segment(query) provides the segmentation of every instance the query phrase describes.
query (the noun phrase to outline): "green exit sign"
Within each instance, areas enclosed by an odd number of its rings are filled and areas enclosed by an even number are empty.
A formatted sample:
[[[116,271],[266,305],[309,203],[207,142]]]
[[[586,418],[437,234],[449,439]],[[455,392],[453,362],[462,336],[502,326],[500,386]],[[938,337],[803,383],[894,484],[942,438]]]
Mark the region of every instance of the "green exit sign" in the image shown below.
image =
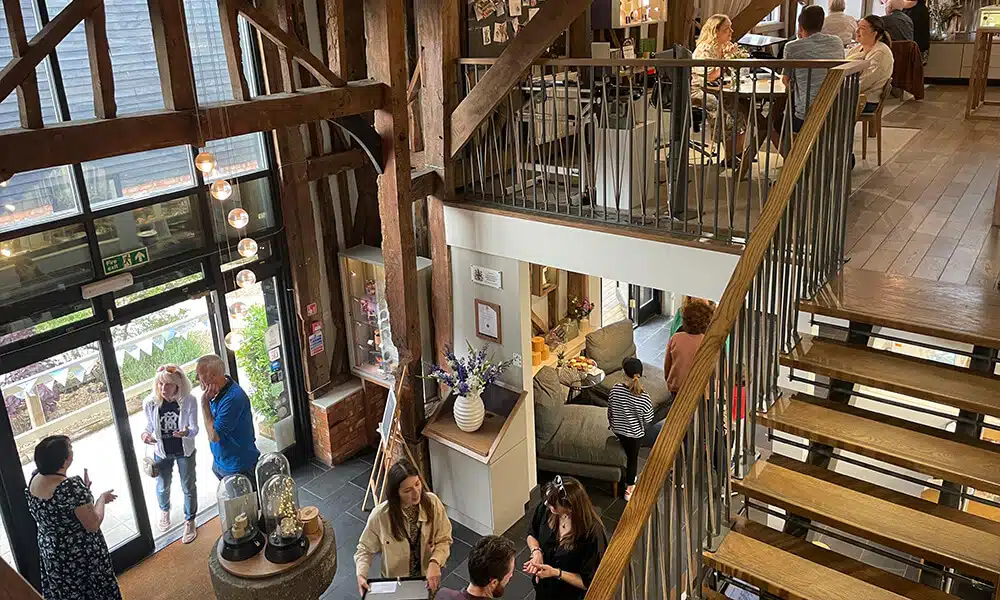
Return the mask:
[[[149,252],[147,248],[143,248],[103,259],[103,266],[104,274],[108,275],[129,269],[149,262]]]

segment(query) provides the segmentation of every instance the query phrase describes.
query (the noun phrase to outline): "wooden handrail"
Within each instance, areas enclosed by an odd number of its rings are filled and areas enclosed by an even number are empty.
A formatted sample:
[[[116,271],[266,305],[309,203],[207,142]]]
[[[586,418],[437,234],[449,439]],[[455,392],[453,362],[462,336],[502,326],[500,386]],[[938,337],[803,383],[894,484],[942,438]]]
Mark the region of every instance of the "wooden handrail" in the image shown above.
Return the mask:
[[[690,371],[680,389],[644,467],[641,479],[628,503],[586,595],[587,600],[610,600],[616,596],[638,539],[642,535],[696,411],[718,363],[718,356],[744,305],[744,301],[789,203],[796,184],[817,142],[824,123],[848,75],[861,70],[864,64],[849,63],[833,68],[828,72],[797,136],[776,183],[769,194],[758,223],[752,232],[695,357]]]

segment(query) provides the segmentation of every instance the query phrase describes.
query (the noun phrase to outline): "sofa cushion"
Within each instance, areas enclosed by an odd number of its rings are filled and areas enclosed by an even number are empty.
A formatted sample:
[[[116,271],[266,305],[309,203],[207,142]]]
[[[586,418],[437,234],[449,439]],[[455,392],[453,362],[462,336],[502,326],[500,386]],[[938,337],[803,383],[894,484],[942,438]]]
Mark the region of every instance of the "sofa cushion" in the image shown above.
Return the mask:
[[[597,366],[608,374],[621,370],[623,359],[636,356],[636,346],[634,342],[632,323],[628,320],[624,320],[594,331],[586,336],[586,352],[587,356],[597,362]]]
[[[624,466],[626,459],[625,453],[614,434],[609,430],[606,409],[592,406],[578,405],[567,405],[562,407],[563,417],[556,432],[547,444],[539,444],[537,452],[540,457],[551,458],[569,462],[575,462],[599,465]]]
[[[536,446],[540,447],[548,443],[558,430],[563,419],[563,413],[562,408],[568,396],[569,389],[560,383],[556,370],[551,367],[545,366],[534,376],[533,385],[533,398],[535,418],[535,428]]]

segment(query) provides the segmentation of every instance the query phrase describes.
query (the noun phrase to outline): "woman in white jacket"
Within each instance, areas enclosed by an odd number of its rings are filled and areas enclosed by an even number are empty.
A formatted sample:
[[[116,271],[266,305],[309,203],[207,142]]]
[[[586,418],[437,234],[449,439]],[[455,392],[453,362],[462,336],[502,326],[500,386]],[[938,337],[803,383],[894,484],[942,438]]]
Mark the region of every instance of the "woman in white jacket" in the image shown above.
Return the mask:
[[[184,496],[184,513],[185,521],[182,543],[191,543],[197,536],[195,518],[197,514],[196,467],[195,458],[195,437],[198,432],[198,405],[191,392],[191,383],[178,365],[165,365],[158,368],[154,382],[153,391],[143,404],[147,423],[146,428],[141,437],[144,443],[155,446],[154,467],[157,473],[157,498],[161,514],[158,524],[159,531],[166,532],[170,527],[170,488],[174,464],[176,462]]]
[[[860,93],[865,95],[866,101],[864,112],[874,112],[878,105],[884,85],[893,77],[894,59],[890,48],[891,40],[880,17],[875,15],[868,15],[859,21],[856,34],[859,45],[850,51],[847,56],[847,60],[863,60],[868,64],[860,75],[859,88]]]

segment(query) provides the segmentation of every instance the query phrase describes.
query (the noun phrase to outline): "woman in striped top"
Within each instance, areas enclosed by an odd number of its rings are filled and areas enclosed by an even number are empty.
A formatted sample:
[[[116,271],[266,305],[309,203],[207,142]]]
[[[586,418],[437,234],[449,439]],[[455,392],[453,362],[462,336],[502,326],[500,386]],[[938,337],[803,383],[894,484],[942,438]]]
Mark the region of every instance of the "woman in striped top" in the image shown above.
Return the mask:
[[[627,455],[625,500],[629,501],[636,482],[639,449],[645,435],[647,426],[652,422],[654,414],[650,396],[644,391],[640,381],[643,369],[641,361],[631,356],[623,361],[623,370],[629,383],[618,383],[612,387],[608,400],[608,413],[609,427],[619,440]]]

